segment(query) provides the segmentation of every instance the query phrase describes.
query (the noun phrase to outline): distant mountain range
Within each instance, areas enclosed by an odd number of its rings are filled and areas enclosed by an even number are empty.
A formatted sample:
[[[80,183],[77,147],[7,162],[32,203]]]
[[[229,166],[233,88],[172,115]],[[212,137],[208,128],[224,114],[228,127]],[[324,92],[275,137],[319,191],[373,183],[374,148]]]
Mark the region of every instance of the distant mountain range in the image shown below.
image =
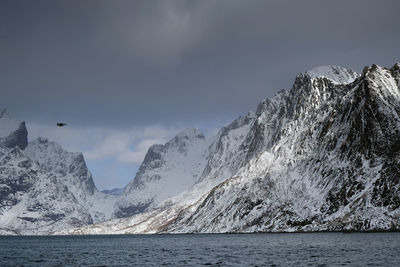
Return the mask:
[[[87,169],[82,153],[71,153],[64,150],[59,145],[44,138],[40,138],[28,143],[27,135],[28,133],[24,122],[13,119],[5,109],[0,116],[0,234],[43,234],[73,226],[82,226],[110,219],[113,209],[113,197],[99,192],[95,186],[91,174]]]
[[[400,230],[400,64],[396,63],[391,69],[374,65],[366,67],[360,75],[350,69],[336,66],[322,66],[297,76],[292,89],[280,91],[274,98],[262,100],[255,113],[250,112],[224,127],[214,136],[206,137],[195,129],[185,129],[166,144],[150,147],[134,179],[123,190],[98,191],[86,166],[82,154],[65,152],[59,145],[41,138],[28,143],[25,124],[12,119],[5,111],[0,114],[0,234],[41,234],[45,233],[76,234],[242,232],[381,230]]]

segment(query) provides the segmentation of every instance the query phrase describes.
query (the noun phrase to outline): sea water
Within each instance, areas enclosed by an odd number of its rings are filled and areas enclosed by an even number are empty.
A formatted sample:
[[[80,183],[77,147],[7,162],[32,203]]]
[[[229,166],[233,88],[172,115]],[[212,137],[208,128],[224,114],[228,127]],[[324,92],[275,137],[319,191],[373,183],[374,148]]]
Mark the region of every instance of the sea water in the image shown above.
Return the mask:
[[[400,233],[280,233],[276,234],[224,234],[168,235],[111,235],[89,236],[6,236],[0,237],[0,266],[192,266],[210,265],[215,266],[319,266],[400,266]]]

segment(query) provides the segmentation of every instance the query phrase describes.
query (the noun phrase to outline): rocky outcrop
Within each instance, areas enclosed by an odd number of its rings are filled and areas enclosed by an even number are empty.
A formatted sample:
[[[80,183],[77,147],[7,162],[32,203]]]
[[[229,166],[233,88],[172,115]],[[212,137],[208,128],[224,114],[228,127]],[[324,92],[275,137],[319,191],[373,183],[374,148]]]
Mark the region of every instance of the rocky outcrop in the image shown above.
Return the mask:
[[[13,148],[17,146],[21,149],[25,149],[28,144],[28,133],[24,122],[22,122],[15,120],[11,117],[5,108],[0,114],[0,123],[1,127],[0,132],[0,145],[9,148]]]

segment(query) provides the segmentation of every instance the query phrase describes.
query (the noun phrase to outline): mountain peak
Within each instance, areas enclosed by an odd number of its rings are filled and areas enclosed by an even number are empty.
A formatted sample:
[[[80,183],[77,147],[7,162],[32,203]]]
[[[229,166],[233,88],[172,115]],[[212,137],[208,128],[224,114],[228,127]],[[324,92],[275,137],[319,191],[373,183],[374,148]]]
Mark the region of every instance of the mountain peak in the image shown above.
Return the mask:
[[[324,66],[320,66],[306,72],[311,78],[315,78],[324,77],[330,80],[334,83],[341,84],[347,84],[352,82],[357,78],[359,77],[359,74],[357,73],[352,69],[339,66],[330,65],[326,65]]]
[[[175,138],[182,139],[182,138],[187,139],[196,139],[198,138],[203,139],[205,138],[203,134],[198,130],[194,128],[187,128],[183,130],[176,135]]]
[[[0,114],[0,143],[7,147],[12,148],[16,146],[22,149],[26,147],[28,142],[27,137],[28,133],[24,121],[20,121],[13,118],[6,109],[3,109]]]

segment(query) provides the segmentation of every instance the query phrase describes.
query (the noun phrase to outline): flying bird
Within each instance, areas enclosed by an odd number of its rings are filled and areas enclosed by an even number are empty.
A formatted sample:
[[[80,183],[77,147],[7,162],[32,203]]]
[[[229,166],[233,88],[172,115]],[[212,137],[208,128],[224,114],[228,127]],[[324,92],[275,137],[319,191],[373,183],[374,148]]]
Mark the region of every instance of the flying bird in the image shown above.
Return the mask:
[[[62,127],[68,125],[65,123],[57,123],[58,128],[59,127]]]

